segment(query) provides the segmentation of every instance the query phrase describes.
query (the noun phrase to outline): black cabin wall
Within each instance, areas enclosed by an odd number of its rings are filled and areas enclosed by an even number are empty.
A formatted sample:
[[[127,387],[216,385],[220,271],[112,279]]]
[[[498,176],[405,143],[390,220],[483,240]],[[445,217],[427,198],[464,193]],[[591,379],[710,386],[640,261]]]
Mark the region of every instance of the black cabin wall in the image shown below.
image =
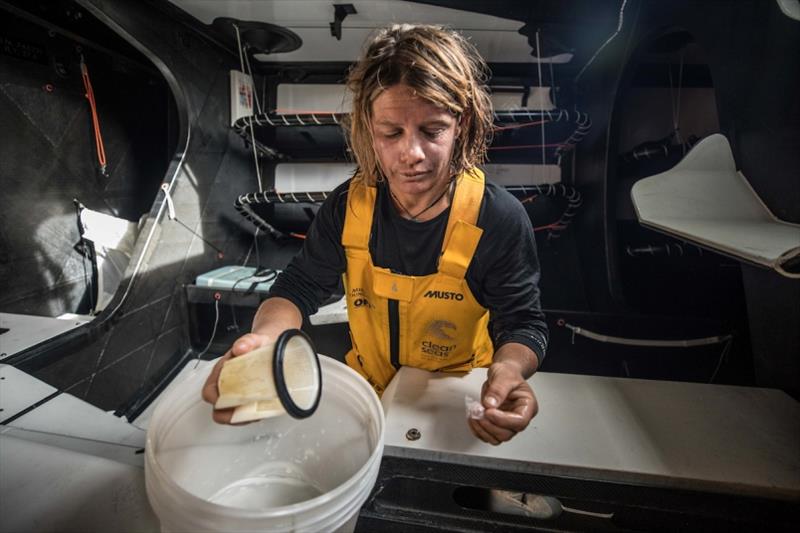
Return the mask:
[[[579,255],[589,311],[614,313],[625,311],[616,263],[614,257],[617,245],[615,232],[611,228],[615,211],[615,192],[612,186],[617,151],[613,117],[615,101],[625,68],[636,45],[643,2],[635,1],[627,4],[623,28],[595,57],[584,71],[575,73],[575,101],[592,119],[592,130],[575,149],[575,182],[584,197],[581,216],[575,221],[575,239],[580,242]]]
[[[149,210],[174,148],[174,140],[170,138],[170,120],[174,118],[172,97],[161,75],[138,52],[118,38],[105,43],[105,50],[82,43],[3,10],[0,32],[6,40],[5,54],[0,55],[0,174],[4,189],[0,201],[0,275],[5,283],[0,297],[0,310],[11,313],[54,316],[69,312],[85,313],[89,310],[88,285],[91,281],[91,265],[73,248],[79,239],[74,197],[91,209],[134,221]],[[89,107],[81,77],[79,49],[84,56],[92,80],[107,157],[109,176],[100,176]],[[62,20],[73,25],[71,31],[83,33],[82,37],[92,39],[103,25],[80,10],[82,17]],[[57,18],[71,3],[61,2],[33,12]],[[26,57],[22,53],[25,49],[34,51]]]
[[[165,173],[158,175],[158,182],[174,183],[172,194],[179,223],[167,218],[164,194],[159,191],[144,222],[125,278],[113,301],[93,322],[16,356],[11,362],[62,390],[82,398],[106,410],[115,409],[121,414],[134,412],[146,399],[146,393],[155,389],[164,378],[191,354],[186,333],[186,312],[182,286],[193,281],[197,274],[226,264],[241,263],[253,242],[251,226],[232,207],[237,194],[257,189],[252,158],[229,128],[229,70],[234,64],[234,56],[201,37],[178,18],[163,16],[172,7],[162,2],[120,2],[85,0],[78,3],[151,59],[167,81],[176,101],[179,130],[176,150]],[[262,257],[280,257],[270,252],[270,241],[260,240]],[[141,266],[136,276],[132,277],[140,258]]]
[[[708,46],[717,57],[714,75],[722,80],[717,95],[721,129],[730,140],[738,167],[756,192],[775,216],[787,222],[800,223],[800,103],[795,95],[800,94],[800,72],[796,67],[796,58],[800,56],[800,23],[783,14],[776,2],[753,2],[723,16],[730,17],[713,26],[715,31],[707,33]],[[800,397],[800,290],[800,280],[785,278],[775,272],[744,265],[742,274],[752,342],[753,360],[757,385],[784,389],[795,397]]]
[[[800,23],[782,14],[776,2],[658,2],[643,0],[627,4],[623,29],[587,70],[577,86],[577,100],[593,116],[593,132],[577,148],[576,180],[586,199],[582,215],[576,225],[590,306],[593,311],[627,310],[617,258],[619,244],[613,221],[617,208],[614,192],[617,178],[616,157],[620,150],[620,119],[624,113],[625,98],[617,93],[623,89],[626,65],[632,60],[634,51],[660,32],[670,28],[683,28],[691,34],[707,57],[713,83],[720,130],[729,139],[739,168],[773,214],[788,222],[800,221],[800,114],[798,101],[790,96],[800,92],[800,74],[792,65],[800,50]],[[728,302],[713,302],[711,314],[733,319],[734,326],[750,329],[752,352],[745,354],[755,366],[756,385],[782,388],[796,395],[800,387],[800,372],[795,354],[800,353],[798,281],[786,279],[774,272],[737,264],[730,267],[741,270],[737,280],[727,275],[728,290],[737,307],[727,307]]]
[[[698,43],[708,54],[714,85],[721,131],[729,139],[739,169],[768,208],[779,218],[788,222],[800,223],[800,103],[792,96],[800,93],[800,72],[793,66],[800,53],[800,23],[783,14],[776,2],[736,2],[736,8],[711,2],[694,5],[683,14],[680,10],[672,15],[697,38]],[[797,397],[800,393],[800,365],[796,357],[800,350],[800,280],[790,280],[770,270],[741,265],[741,279],[746,306],[756,384],[783,389]],[[653,15],[662,25],[669,10],[662,6]]]

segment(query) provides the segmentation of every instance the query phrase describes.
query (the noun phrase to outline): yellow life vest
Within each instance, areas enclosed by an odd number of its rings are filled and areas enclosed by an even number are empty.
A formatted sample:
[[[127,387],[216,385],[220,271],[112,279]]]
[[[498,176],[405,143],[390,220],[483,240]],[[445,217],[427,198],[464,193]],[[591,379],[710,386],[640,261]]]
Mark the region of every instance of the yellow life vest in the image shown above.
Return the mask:
[[[492,361],[493,347],[488,331],[489,311],[478,303],[468,286],[465,276],[483,231],[476,224],[484,189],[484,175],[479,169],[473,169],[461,174],[457,179],[437,272],[426,276],[411,276],[393,273],[388,269],[375,266],[368,251],[377,189],[354,180],[349,188],[342,242],[346,252],[347,266],[344,279],[352,348],[346,357],[347,364],[366,378],[380,395],[400,366],[405,365],[435,371],[468,371],[475,367],[488,366]]]

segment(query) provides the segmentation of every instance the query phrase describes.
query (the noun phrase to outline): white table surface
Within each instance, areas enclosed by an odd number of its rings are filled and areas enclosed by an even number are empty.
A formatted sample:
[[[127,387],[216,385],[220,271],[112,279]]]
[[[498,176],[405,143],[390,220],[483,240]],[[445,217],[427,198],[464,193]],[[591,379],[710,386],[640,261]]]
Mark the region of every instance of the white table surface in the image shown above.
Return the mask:
[[[487,369],[477,369],[468,375],[427,372],[403,366],[382,397],[387,414],[386,445],[390,454],[513,471],[615,481],[743,494],[767,494],[781,498],[800,499],[800,404],[781,391],[770,389],[548,373],[537,373],[530,381],[541,408],[527,429],[508,442],[495,447],[477,440],[467,428],[464,396],[478,398]],[[421,439],[411,442],[404,437],[410,427],[421,431]]]

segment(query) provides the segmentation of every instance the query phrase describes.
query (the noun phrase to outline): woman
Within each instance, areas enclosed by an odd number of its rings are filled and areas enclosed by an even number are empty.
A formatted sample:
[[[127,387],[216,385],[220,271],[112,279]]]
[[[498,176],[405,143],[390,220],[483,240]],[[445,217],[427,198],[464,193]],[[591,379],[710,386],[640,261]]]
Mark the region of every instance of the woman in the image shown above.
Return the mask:
[[[473,47],[455,32],[436,26],[396,25],[378,32],[348,76],[348,87],[353,96],[353,108],[346,128],[349,147],[358,165],[354,176],[328,196],[309,230],[304,247],[278,279],[254,318],[252,333],[239,338],[213,370],[204,389],[204,399],[213,403],[217,397],[216,381],[223,360],[249,352],[289,328],[300,328],[303,316],[311,315],[344,278],[353,348],[345,360],[381,393],[402,364],[435,371],[466,371],[479,366],[489,366],[481,400],[486,410],[484,418],[468,422],[476,437],[493,444],[503,443],[525,428],[538,409],[535,396],[525,380],[537,370],[546,350],[547,330],[539,304],[539,270],[532,227],[523,206],[504,190],[486,181],[476,166],[484,160],[492,129],[492,109],[485,85],[486,67]],[[216,410],[213,419],[225,423],[230,421],[230,410]]]

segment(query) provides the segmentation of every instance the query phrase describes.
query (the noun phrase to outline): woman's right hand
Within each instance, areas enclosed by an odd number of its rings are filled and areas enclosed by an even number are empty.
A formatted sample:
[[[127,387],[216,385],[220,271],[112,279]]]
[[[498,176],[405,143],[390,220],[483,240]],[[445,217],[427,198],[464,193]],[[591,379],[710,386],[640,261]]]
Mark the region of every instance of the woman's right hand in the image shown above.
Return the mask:
[[[223,357],[218,360],[207,379],[202,390],[202,396],[203,400],[214,405],[219,397],[218,381],[221,370],[226,361],[234,357],[246,354],[266,344],[270,341],[269,337],[265,335],[253,333],[249,333],[237,339]],[[214,409],[212,415],[214,421],[221,424],[230,424],[231,417],[235,408],[229,408],[227,409]]]

